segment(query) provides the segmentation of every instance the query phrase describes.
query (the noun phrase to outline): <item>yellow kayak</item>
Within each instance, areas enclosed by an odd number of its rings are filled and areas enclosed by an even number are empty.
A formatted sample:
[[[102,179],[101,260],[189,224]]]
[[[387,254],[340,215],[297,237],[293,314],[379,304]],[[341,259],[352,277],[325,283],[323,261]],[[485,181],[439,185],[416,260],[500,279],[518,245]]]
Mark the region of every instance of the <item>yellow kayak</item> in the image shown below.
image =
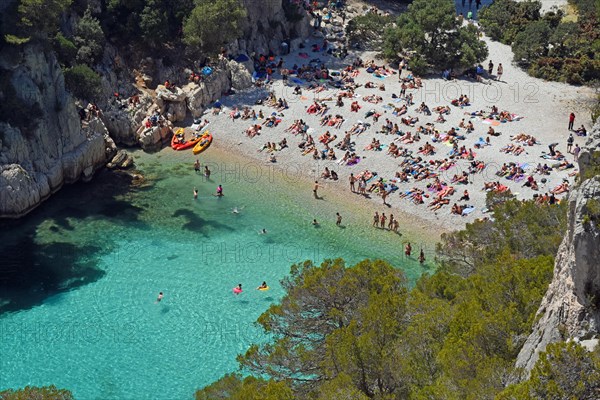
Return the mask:
[[[209,132],[205,132],[203,135],[201,140],[194,146],[193,150],[193,154],[197,155],[198,154],[202,153],[204,151],[211,145],[213,137],[212,136]]]

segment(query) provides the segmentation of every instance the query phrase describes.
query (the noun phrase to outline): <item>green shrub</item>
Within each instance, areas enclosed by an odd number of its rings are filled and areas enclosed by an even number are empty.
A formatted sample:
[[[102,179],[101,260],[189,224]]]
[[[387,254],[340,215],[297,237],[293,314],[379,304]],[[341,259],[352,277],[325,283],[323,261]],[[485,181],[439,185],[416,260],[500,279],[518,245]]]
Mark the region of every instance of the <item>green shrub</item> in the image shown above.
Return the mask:
[[[89,67],[86,65],[78,64],[64,70],[65,82],[67,89],[77,98],[90,101],[94,99],[99,95],[101,87],[101,79],[99,75]]]
[[[55,37],[53,42],[55,51],[57,55],[59,62],[63,65],[67,66],[71,66],[75,59],[77,55],[78,50],[74,43],[63,35],[62,32],[58,32]]]

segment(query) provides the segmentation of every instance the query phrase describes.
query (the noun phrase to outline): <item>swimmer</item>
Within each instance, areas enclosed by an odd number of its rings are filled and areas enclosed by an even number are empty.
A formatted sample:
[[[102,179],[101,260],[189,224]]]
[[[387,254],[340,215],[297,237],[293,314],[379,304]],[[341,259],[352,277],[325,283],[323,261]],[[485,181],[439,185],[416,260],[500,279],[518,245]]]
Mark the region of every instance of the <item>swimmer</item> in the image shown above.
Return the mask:
[[[260,232],[259,230],[259,234],[267,234],[267,231],[264,227]]]
[[[155,304],[160,302],[163,298],[164,297],[163,292],[159,292],[157,299],[155,303]]]
[[[264,280],[263,282],[258,288],[257,286],[257,290],[263,289],[267,289],[268,287],[268,286]]]
[[[196,201],[198,198],[198,192],[197,188],[194,188],[193,192],[193,196]]]
[[[239,294],[243,292],[242,288],[242,284],[240,282],[237,287],[233,289],[234,294],[238,295]]]
[[[317,220],[315,219],[313,219],[312,224],[314,226],[319,226],[319,224]]]

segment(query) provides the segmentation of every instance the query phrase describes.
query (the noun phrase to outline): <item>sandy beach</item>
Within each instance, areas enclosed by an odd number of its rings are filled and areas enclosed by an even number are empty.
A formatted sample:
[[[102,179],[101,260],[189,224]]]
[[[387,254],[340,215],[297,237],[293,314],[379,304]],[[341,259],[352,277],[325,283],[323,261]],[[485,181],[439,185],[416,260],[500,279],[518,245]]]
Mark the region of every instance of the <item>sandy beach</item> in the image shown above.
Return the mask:
[[[301,175],[306,181],[308,193],[312,190],[312,180],[316,178],[323,187],[320,191],[346,194],[374,212],[391,211],[400,217],[401,225],[414,225],[442,231],[461,229],[466,223],[489,216],[485,207],[484,183],[498,181],[520,199],[531,199],[535,193],[548,193],[565,179],[573,184],[575,168],[561,169],[553,168],[549,175],[539,175],[536,170],[538,163],[557,166],[561,161],[541,158],[550,152],[548,145],[558,143],[556,147],[571,164],[575,155],[567,153],[569,113],[576,113],[575,128],[583,124],[589,130],[591,126],[590,114],[587,107],[594,94],[592,89],[532,78],[513,64],[510,47],[484,38],[489,48],[489,57],[482,64],[487,69],[488,61],[493,60],[495,74],[498,63],[502,63],[504,72],[500,79],[484,74],[483,82],[461,79],[450,81],[435,77],[422,78],[422,87],[405,91],[413,96],[413,102],[402,117],[419,117],[414,126],[405,125],[392,111],[406,102],[400,98],[400,84],[397,71],[385,77],[376,77],[361,67],[354,79],[360,86],[355,91],[355,99],[343,98],[344,106],[335,106],[340,89],[331,87],[318,93],[308,89],[309,82],[301,83],[302,95],[294,94],[295,82],[284,83],[278,73],[274,74],[273,83],[261,88],[253,88],[219,99],[223,106],[216,116],[210,108],[202,117],[210,122],[207,128],[214,136],[214,146],[241,154],[265,164]],[[437,175],[444,188],[454,187],[454,194],[448,195],[449,203],[434,211],[428,206],[438,193],[430,187],[434,179],[415,180],[410,178],[405,182],[391,182],[406,157],[394,157],[387,152],[392,142],[411,152],[413,158],[420,157]],[[378,67],[385,64],[372,52],[351,52],[343,61],[322,52],[310,52],[313,44],[322,44],[323,40],[317,33],[302,49],[293,48],[290,55],[284,57],[284,68],[306,65],[316,58],[330,70],[340,70],[359,57],[366,62],[374,59]],[[430,123],[442,134],[453,127],[465,138],[457,143],[474,153],[474,159],[451,157],[452,145],[442,141],[433,143],[432,136],[421,133],[420,140],[413,143],[402,143],[404,136],[380,133],[386,118],[399,126],[401,132],[415,134],[418,127]],[[298,119],[305,120],[320,152],[325,148],[317,139],[327,131],[338,137],[329,145],[335,152],[336,160],[314,159],[312,153],[305,155],[298,146],[303,140],[300,134],[296,135],[285,131]],[[349,174],[359,175],[366,170],[377,173],[377,177],[368,182],[368,187],[380,178],[398,187],[387,196],[386,205],[376,191],[364,196],[350,192]],[[230,113],[237,107],[240,111],[246,107],[262,112],[266,118],[274,113],[280,121],[276,127],[263,126],[258,135],[250,138],[244,131],[254,124],[262,124],[263,120],[232,118]],[[339,162],[346,152],[334,147],[358,121],[371,124],[363,133],[351,136],[354,152],[361,158],[358,163],[350,166]],[[342,116],[345,120],[340,127],[321,126],[321,115],[309,114],[307,110],[315,100],[330,107],[326,114]],[[488,115],[494,105],[501,111],[508,111],[514,121],[502,122],[470,114],[481,110]],[[514,163],[526,173],[512,181],[496,174],[504,163]],[[266,98],[269,92],[287,101],[289,108],[279,111],[265,104],[257,105],[256,100]],[[267,142],[279,143],[285,137],[289,147],[273,152],[276,162],[269,161],[272,153],[262,149]],[[410,197],[400,197],[414,188],[422,189],[425,195],[423,204],[415,204]],[[439,106],[450,106],[445,122],[435,122],[438,116],[432,109]],[[535,137],[537,143],[530,146],[512,139],[523,133]],[[451,214],[451,206],[455,203],[473,210],[463,215]],[[469,105],[458,107],[450,103],[464,93],[470,100]],[[325,167],[336,172],[340,178],[336,181],[320,177]],[[483,161],[485,168],[476,173],[468,173],[472,161]],[[436,168],[432,161],[446,159],[453,165],[447,169]],[[433,145],[435,153],[427,156],[417,152],[427,143]],[[540,187],[537,191],[523,185],[530,174]],[[507,145],[521,146],[519,155],[500,151]],[[452,183],[453,178],[467,172],[469,183]],[[432,110],[431,116],[416,111],[422,101]],[[458,126],[462,119],[473,124],[474,129],[471,133]],[[375,105],[362,99],[369,95],[380,96],[383,100]],[[474,147],[477,140],[490,138],[490,145],[479,148]],[[380,142],[382,150],[366,150],[374,139]],[[372,110],[381,115],[377,123],[365,114]],[[356,100],[362,108],[357,112],[352,112],[349,105]],[[587,138],[574,135],[575,143],[581,145]],[[486,135],[491,126],[500,136]],[[469,191],[469,199],[460,201],[465,189]],[[365,88],[366,82],[372,82],[375,88]],[[401,76],[405,79],[410,72],[404,69]],[[379,89],[380,84],[385,84],[385,91]]]

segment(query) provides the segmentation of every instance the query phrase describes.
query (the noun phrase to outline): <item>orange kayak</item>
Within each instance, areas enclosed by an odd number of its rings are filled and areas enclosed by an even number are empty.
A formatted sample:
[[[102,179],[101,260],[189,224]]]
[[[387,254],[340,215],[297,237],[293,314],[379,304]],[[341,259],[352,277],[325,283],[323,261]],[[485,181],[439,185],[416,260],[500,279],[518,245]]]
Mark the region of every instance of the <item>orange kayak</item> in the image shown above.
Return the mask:
[[[213,135],[208,132],[205,132],[198,142],[194,147],[192,152],[196,155],[201,153],[207,149],[211,144],[213,139]]]
[[[173,149],[178,151],[188,149],[194,146],[201,141],[202,137],[203,136],[195,137],[189,140],[185,140],[184,134],[184,130],[180,128],[173,136],[171,142],[171,146]]]

